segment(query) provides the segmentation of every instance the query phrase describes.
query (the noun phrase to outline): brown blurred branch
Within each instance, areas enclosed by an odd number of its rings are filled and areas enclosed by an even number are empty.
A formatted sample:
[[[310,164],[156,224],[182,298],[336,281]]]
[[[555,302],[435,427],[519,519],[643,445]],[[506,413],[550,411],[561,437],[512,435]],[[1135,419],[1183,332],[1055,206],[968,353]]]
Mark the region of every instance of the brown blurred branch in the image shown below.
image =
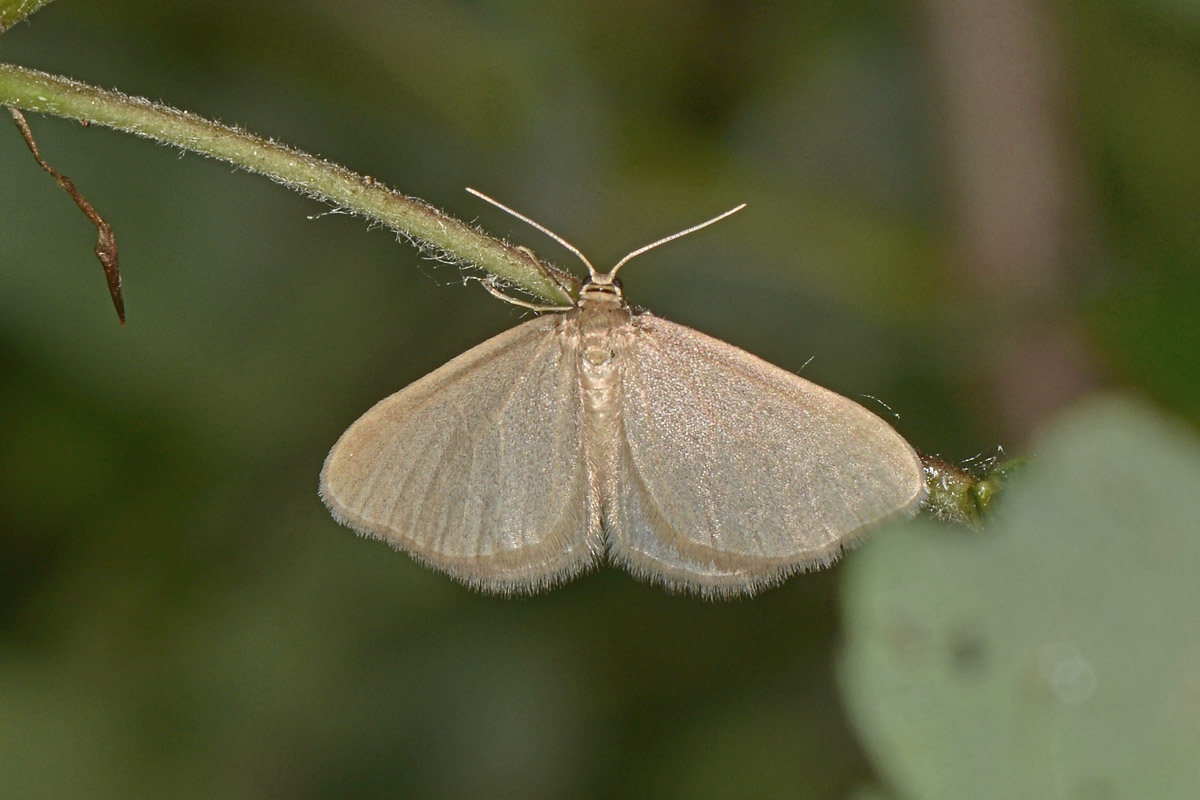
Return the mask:
[[[994,366],[986,391],[995,400],[1010,435],[1021,436],[1036,422],[1090,389],[1098,381],[1077,317],[1073,287],[1077,269],[1090,249],[1081,180],[1071,147],[1064,95],[1065,80],[1055,17],[1039,0],[1009,0],[1003,3],[978,3],[973,0],[925,0],[924,9],[948,159],[949,187],[961,269],[969,297],[964,299],[981,321],[983,362]]]

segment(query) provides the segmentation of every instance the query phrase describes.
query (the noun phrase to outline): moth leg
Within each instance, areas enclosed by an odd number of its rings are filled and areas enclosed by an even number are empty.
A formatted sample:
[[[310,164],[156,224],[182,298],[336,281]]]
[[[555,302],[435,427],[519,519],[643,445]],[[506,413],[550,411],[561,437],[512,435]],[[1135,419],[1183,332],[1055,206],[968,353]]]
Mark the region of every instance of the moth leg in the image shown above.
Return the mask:
[[[569,307],[558,305],[535,304],[506,294],[496,286],[496,278],[490,275],[480,280],[482,284],[487,291],[499,299],[511,304],[530,309],[537,312],[560,312]]]
[[[553,283],[567,296],[571,296],[573,294],[561,278],[565,273],[538,258],[532,249],[523,245],[515,245],[516,249],[522,252],[530,258],[541,273],[549,280]]]

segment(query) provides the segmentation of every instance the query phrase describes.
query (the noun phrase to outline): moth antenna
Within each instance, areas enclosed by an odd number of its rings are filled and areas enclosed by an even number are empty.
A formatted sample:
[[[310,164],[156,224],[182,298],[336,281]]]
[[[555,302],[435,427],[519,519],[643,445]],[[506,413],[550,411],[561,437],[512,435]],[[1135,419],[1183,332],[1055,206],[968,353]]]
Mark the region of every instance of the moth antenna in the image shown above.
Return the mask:
[[[745,202],[708,220],[660,239],[637,249],[626,255],[607,273],[610,277],[615,274],[619,268],[635,257],[657,247],[702,229],[726,218],[746,207]]]
[[[471,187],[467,187],[466,191],[504,211],[543,233],[552,239],[579,258],[585,265],[593,278],[599,274],[590,262],[582,252],[563,238],[546,227],[479,191]]]

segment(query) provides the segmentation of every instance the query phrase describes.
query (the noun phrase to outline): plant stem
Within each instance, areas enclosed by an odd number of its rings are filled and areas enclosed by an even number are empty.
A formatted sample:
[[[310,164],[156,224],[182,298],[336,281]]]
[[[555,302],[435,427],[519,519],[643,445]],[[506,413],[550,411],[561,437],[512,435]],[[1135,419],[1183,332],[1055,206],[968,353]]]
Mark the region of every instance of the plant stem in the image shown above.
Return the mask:
[[[243,169],[263,175],[321,201],[381,223],[409,239],[435,258],[474,265],[536,296],[563,305],[572,299],[550,279],[526,251],[492,238],[421,201],[404,196],[368,176],[361,176],[340,166],[267,139],[148,100],[98,88],[65,78],[0,62],[0,105],[108,126],[228,162]],[[573,290],[579,285],[573,278],[559,279]]]
[[[51,1],[52,0],[0,0],[0,33],[11,27]]]

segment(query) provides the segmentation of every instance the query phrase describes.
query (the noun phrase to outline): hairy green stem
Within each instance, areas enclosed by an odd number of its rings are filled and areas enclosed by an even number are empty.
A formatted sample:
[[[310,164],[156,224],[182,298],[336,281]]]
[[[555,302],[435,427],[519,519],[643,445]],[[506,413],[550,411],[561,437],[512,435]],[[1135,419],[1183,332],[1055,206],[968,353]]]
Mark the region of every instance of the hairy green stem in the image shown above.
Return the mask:
[[[52,0],[0,0],[0,33],[6,30],[17,22],[20,21],[51,1]]]
[[[536,296],[555,303],[570,303],[569,291],[577,291],[578,284],[567,275],[555,273],[568,292],[548,276],[528,252],[492,238],[425,203],[393,191],[369,176],[361,176],[340,166],[267,139],[147,100],[97,88],[56,75],[0,63],[0,105],[103,125],[223,160],[246,170],[263,175],[314,198],[388,226],[441,259],[474,265]]]

